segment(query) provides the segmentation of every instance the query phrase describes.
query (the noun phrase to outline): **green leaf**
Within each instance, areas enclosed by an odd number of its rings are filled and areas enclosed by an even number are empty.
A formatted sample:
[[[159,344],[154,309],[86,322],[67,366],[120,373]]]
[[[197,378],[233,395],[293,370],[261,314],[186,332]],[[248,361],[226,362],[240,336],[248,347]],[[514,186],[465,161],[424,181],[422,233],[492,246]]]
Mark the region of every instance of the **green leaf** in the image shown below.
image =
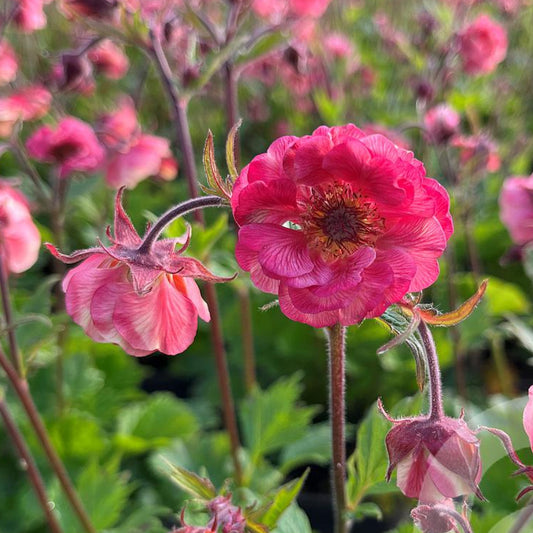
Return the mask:
[[[355,511],[363,498],[370,490],[374,486],[384,481],[388,461],[385,443],[385,437],[391,426],[379,412],[376,406],[372,406],[359,426],[356,439],[357,445],[355,452],[349,459],[347,466],[348,474],[347,491],[349,506]]]
[[[303,484],[309,473],[309,469],[307,469],[301,477],[285,484],[276,491],[267,509],[257,521],[265,525],[270,528],[274,528],[284,511],[294,502],[300,491]]]
[[[376,519],[381,521],[383,518],[383,513],[380,507],[376,503],[372,502],[365,502],[359,504],[355,510],[349,513],[354,520],[361,520],[368,517]]]
[[[529,300],[523,291],[516,285],[491,276],[486,292],[487,310],[490,315],[500,317],[508,313],[524,314],[528,312],[530,307]]]
[[[271,533],[313,533],[308,519],[304,512],[295,504],[292,504],[285,512],[282,516],[276,528]]]
[[[169,474],[172,480],[185,491],[189,494],[195,497],[207,500],[214,498],[216,495],[216,491],[213,485],[209,479],[198,476],[197,474],[181,467],[173,465],[167,462],[169,469]]]
[[[117,446],[127,453],[141,453],[150,449],[168,445],[172,439],[193,434],[198,428],[198,422],[193,414],[186,404],[169,393],[158,393],[150,397],[143,402],[129,406],[122,410],[119,415],[117,432],[115,439]]]
[[[328,423],[315,424],[307,429],[303,437],[283,448],[280,458],[280,467],[283,472],[288,472],[298,466],[311,463],[322,465],[327,464],[331,457],[331,431]]]
[[[257,387],[249,397],[242,402],[240,410],[240,416],[245,444],[251,450],[252,460],[254,464],[264,455],[275,451],[302,438],[316,411],[316,407],[303,407],[298,405],[297,401],[302,391],[301,374],[296,374],[290,378],[281,379],[264,392]]]

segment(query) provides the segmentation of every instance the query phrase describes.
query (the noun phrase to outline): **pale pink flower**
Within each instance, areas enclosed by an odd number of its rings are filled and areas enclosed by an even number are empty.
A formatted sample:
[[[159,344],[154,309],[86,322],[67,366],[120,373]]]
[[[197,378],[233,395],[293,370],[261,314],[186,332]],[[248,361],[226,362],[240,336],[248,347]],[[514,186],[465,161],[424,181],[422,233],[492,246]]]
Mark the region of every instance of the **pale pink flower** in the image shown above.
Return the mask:
[[[36,30],[42,29],[46,26],[47,22],[46,16],[43,10],[43,4],[46,3],[42,0],[18,0],[18,7],[14,19],[14,21],[22,32],[30,33]]]
[[[21,117],[18,110],[10,106],[7,99],[0,99],[0,138],[7,138],[11,136],[14,127],[17,122]]]
[[[117,189],[123,186],[130,188],[134,188],[139,182],[151,176],[158,176],[164,164],[171,155],[168,139],[156,136],[143,134],[138,139],[136,143],[132,145],[127,152],[116,152],[108,156],[105,165],[105,179],[107,184],[112,187]],[[167,173],[172,169],[168,165],[163,169],[167,171],[166,176],[167,180],[173,178]]]
[[[331,0],[289,0],[289,4],[291,12],[297,16],[303,17],[320,18],[325,12],[330,4]]]
[[[181,353],[192,343],[196,334],[198,317],[210,321],[209,311],[193,278],[198,278],[210,281],[228,281],[211,274],[197,259],[181,256],[188,244],[188,237],[180,250],[176,251],[176,244],[183,243],[183,239],[162,239],[154,243],[150,249],[143,250],[142,241],[122,207],[121,200],[122,190],[117,193],[115,208],[114,236],[107,232],[112,244],[109,248],[101,244],[97,247],[78,251],[70,255],[61,254],[54,246],[46,244],[54,256],[66,263],[83,262],[67,273],[63,283],[67,313],[74,319],[94,341],[119,344],[129,355],[142,356],[158,351],[170,355]]]
[[[88,57],[95,67],[97,71],[101,72],[111,79],[120,79],[125,75],[129,67],[129,60],[122,50],[113,41],[106,39],[93,48],[88,53]]]
[[[40,128],[27,140],[26,145],[29,155],[40,161],[57,164],[59,168],[59,178],[65,178],[75,171],[80,171],[84,172],[96,170],[100,165],[104,156],[104,151],[98,141],[92,128],[84,122],[73,117],[67,117],[60,120],[55,129],[45,126]]]
[[[343,59],[353,58],[354,54],[354,50],[353,45],[346,35],[336,32],[328,33],[323,40],[324,47],[328,55],[328,58]]]
[[[531,448],[533,451],[533,386],[530,386],[528,392],[528,400],[524,409],[523,414],[523,426],[526,433],[529,439]]]
[[[419,499],[420,503],[427,504],[438,503],[447,498],[453,498],[473,493],[481,499],[484,499],[478,486],[482,472],[479,448],[480,441],[463,420],[443,416],[439,419],[423,416],[394,420],[387,415],[380,402],[378,406],[386,418],[394,424],[386,437],[386,445],[389,458],[389,464],[386,477],[389,481],[393,471],[397,470],[397,485],[406,496]]]
[[[455,522],[446,511],[447,510],[454,512],[455,508],[452,500],[448,498],[437,505],[420,504],[415,508],[410,513],[415,525],[424,533],[446,533],[450,531],[459,532],[455,525]]]
[[[27,200],[20,192],[5,182],[0,182],[0,251],[7,270],[14,273],[20,273],[29,269],[37,260],[41,242],[40,234],[31,217]]]
[[[444,143],[450,139],[458,131],[460,123],[460,115],[451,107],[445,103],[441,103],[427,111],[424,117],[424,125],[431,140],[437,143]]]
[[[476,171],[481,170],[485,170],[489,172],[496,172],[500,167],[501,161],[497,151],[497,147],[495,143],[484,135],[478,135],[466,136],[458,135],[451,138],[451,145],[458,148],[460,161],[462,165],[472,165]]]
[[[18,69],[18,62],[13,48],[7,40],[0,40],[0,86],[4,85],[13,81],[16,77]]]
[[[382,314],[388,306],[400,300],[410,291],[419,291],[434,282],[439,272],[437,259],[442,253],[453,230],[449,209],[449,198],[444,188],[434,180],[427,178],[422,163],[381,135],[368,135],[353,125],[332,128],[320,127],[312,135],[303,137],[283,137],[275,141],[265,153],[255,157],[241,172],[235,184],[231,201],[235,219],[240,227],[236,252],[237,261],[243,269],[250,272],[253,283],[263,291],[278,294],[281,311],[291,319],[319,327],[337,324],[350,325]]]
[[[302,18],[320,18],[324,13],[332,0],[253,0],[251,7],[255,13],[264,18],[268,18],[273,21],[279,22],[287,16]]]
[[[508,43],[506,30],[487,15],[480,15],[477,19],[462,30],[459,35],[459,54],[461,58],[464,71],[470,74],[486,74],[494,71],[497,65],[505,59]]]
[[[519,245],[524,245],[533,241],[533,175],[528,177],[510,177],[505,180],[499,197],[500,215],[501,220],[507,228],[514,242]],[[533,415],[530,422],[533,424]]]
[[[117,189],[123,186],[133,188],[141,181],[151,176],[160,177],[166,180],[170,180],[174,178],[177,172],[177,165],[172,157],[169,140],[153,135],[142,134],[136,116],[132,101],[128,98],[123,98],[116,112],[104,116],[99,122],[98,133],[99,137],[108,150],[104,170],[107,184]]]

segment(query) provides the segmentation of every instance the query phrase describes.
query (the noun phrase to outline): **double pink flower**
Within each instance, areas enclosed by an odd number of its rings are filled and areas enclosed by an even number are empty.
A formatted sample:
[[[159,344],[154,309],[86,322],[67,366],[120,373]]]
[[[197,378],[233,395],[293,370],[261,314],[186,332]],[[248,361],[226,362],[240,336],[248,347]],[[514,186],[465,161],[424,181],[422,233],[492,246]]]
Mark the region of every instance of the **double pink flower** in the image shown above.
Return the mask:
[[[281,311],[290,318],[317,327],[330,326],[336,324],[349,325],[381,315],[390,304],[400,301],[408,291],[419,291],[434,282],[439,272],[438,261],[453,230],[449,209],[449,198],[444,188],[434,180],[427,178],[422,163],[381,135],[367,135],[352,124],[341,127],[320,127],[312,135],[304,137],[283,137],[275,141],[265,154],[258,155],[244,168],[236,181],[231,201],[235,219],[240,226],[236,254],[239,265],[251,274],[251,279],[259,289],[278,295]]]

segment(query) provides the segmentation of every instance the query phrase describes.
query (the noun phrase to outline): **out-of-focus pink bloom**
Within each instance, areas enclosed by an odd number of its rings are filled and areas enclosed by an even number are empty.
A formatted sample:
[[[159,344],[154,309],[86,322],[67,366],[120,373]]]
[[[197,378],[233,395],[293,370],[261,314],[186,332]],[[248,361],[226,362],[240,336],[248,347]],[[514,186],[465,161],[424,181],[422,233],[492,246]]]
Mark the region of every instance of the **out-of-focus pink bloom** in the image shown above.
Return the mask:
[[[59,90],[66,91],[74,91],[85,95],[89,95],[93,93],[95,89],[95,84],[93,76],[93,68],[91,63],[85,54],[80,55],[76,52],[72,53],[69,52],[62,54],[60,62],[53,66],[52,73],[52,80],[56,83]]]
[[[123,186],[133,188],[141,181],[151,176],[160,177],[168,181],[174,178],[177,172],[177,164],[172,157],[168,139],[152,135],[142,134],[138,124],[133,103],[129,97],[121,100],[118,111],[104,116],[99,122],[98,131],[99,138],[108,149],[106,161],[104,166],[106,182],[112,187],[117,189]]]
[[[0,86],[8,83],[14,80],[16,77],[18,69],[18,62],[14,51],[9,42],[5,39],[0,41]]]
[[[134,188],[139,182],[151,176],[159,176],[163,162],[168,163],[166,158],[171,158],[171,154],[168,140],[164,138],[151,135],[142,134],[138,139],[136,143],[126,152],[116,152],[108,157],[105,166],[105,179],[108,185],[117,189],[123,186],[130,188]],[[172,169],[168,164],[164,170],[168,171]],[[175,175],[170,178],[167,171],[166,179],[172,179]]]
[[[289,0],[289,4],[291,12],[298,16],[303,17],[320,18],[325,12],[330,4],[331,0]]]
[[[438,143],[446,143],[453,135],[457,133],[460,123],[460,117],[458,113],[446,103],[442,103],[428,110],[424,117],[424,125],[432,141]]]
[[[420,504],[410,512],[416,526],[424,533],[446,533],[452,530],[457,531],[454,520],[442,510],[448,509],[453,512],[455,509],[452,499],[445,499],[442,503],[435,505]]]
[[[106,39],[90,50],[88,54],[88,57],[95,67],[97,71],[101,72],[111,79],[120,79],[125,75],[129,67],[129,60],[122,50],[114,43],[110,40]]]
[[[350,325],[382,314],[388,306],[402,299],[407,292],[420,290],[430,285],[438,276],[438,260],[453,230],[449,209],[449,198],[444,188],[434,180],[427,178],[422,163],[381,135],[368,135],[353,125],[332,128],[320,127],[312,135],[303,137],[283,137],[275,141],[264,154],[257,156],[241,172],[235,184],[231,201],[235,220],[240,226],[236,251],[237,261],[243,269],[250,272],[253,283],[263,291],[278,294],[281,311],[291,319],[319,327],[337,324]]]
[[[459,149],[459,154],[461,165],[473,165],[475,170],[485,170],[489,172],[496,172],[500,167],[501,163],[495,143],[483,135],[465,136],[458,135],[451,138],[451,145]]]
[[[530,444],[531,449],[533,450],[533,386],[531,386],[528,391],[528,400],[525,408],[523,412],[523,423],[524,429],[529,438]]]
[[[452,498],[473,493],[477,495],[480,499],[484,499],[478,486],[482,474],[479,449],[480,441],[463,420],[443,416],[439,419],[432,419],[428,416],[423,416],[394,420],[384,411],[380,401],[378,406],[386,418],[395,424],[386,437],[386,443],[389,459],[389,465],[386,476],[389,481],[393,471],[397,468],[397,485],[406,496],[419,499],[422,504],[438,503],[447,498]]]
[[[508,43],[506,30],[487,15],[480,15],[476,20],[462,30],[459,35],[459,54],[461,58],[464,71],[470,74],[486,74],[494,71],[497,65],[505,59]]]
[[[42,29],[46,26],[47,20],[43,8],[44,0],[18,0],[18,7],[14,17],[14,21],[20,30],[24,32],[30,33],[36,30]]]
[[[325,36],[323,41],[325,49],[329,57],[340,59],[353,57],[354,53],[353,45],[346,35],[336,32],[332,32]]]
[[[288,8],[288,4],[287,0],[253,0],[251,6],[252,10],[261,17],[266,18],[278,18],[281,20],[287,12]]]
[[[5,182],[0,181],[0,253],[8,271],[15,273],[21,273],[30,268],[37,260],[41,242],[40,234],[31,217],[27,200],[20,192]]]
[[[66,263],[83,262],[68,273],[63,282],[67,312],[85,331],[95,341],[119,344],[128,354],[135,356],[145,356],[157,350],[169,355],[181,353],[193,342],[197,329],[198,316],[206,321],[210,320],[209,311],[193,278],[215,281],[228,281],[211,274],[197,259],[181,256],[188,243],[188,235],[181,250],[175,251],[177,243],[183,244],[183,239],[164,239],[156,241],[147,251],[142,248],[142,241],[122,207],[121,198],[122,192],[118,191],[115,206],[114,237],[107,233],[112,243],[110,247],[100,246],[63,255],[52,245],[46,244],[54,256]]]
[[[40,128],[27,140],[26,145],[30,156],[40,161],[57,164],[59,168],[59,178],[66,178],[74,171],[93,171],[99,167],[104,157],[104,150],[98,141],[92,128],[84,122],[73,117],[66,117],[58,123],[55,130],[46,125]]]
[[[286,16],[300,17],[319,18],[323,15],[332,0],[253,0],[251,7],[255,13],[262,17],[267,18],[279,22]]]
[[[514,242],[519,245],[524,245],[533,241],[533,175],[529,177],[510,177],[505,180],[499,197],[500,213],[500,217],[502,221],[507,228]],[[533,426],[533,413],[529,419]],[[528,432],[528,435],[532,435],[533,433]]]
[[[19,120],[29,121],[41,118],[47,113],[50,106],[52,97],[49,91],[41,86],[37,85],[20,89],[8,96],[0,99],[0,137],[10,137],[14,124]]]
[[[65,16],[70,17],[82,16],[100,19],[104,19],[113,18],[119,4],[119,0],[60,0],[59,3],[60,9]]]

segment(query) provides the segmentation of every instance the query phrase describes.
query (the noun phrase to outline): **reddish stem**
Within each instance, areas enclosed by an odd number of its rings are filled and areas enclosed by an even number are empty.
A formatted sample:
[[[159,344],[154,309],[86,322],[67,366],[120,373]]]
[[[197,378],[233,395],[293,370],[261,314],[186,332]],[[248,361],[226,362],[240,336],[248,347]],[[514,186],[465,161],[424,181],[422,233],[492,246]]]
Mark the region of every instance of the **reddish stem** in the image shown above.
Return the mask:
[[[329,340],[329,400],[332,446],[332,464],[331,468],[334,521],[334,533],[347,533],[347,523],[345,518],[346,502],[345,482],[346,476],[345,426],[345,327],[338,324],[327,329]]]
[[[21,460],[21,463],[26,471],[38,499],[40,505],[43,510],[50,529],[53,533],[62,533],[62,530],[50,506],[50,500],[47,494],[43,480],[30,451],[27,446],[23,436],[20,432],[14,421],[4,400],[0,399],[0,413],[7,431],[14,445]]]

